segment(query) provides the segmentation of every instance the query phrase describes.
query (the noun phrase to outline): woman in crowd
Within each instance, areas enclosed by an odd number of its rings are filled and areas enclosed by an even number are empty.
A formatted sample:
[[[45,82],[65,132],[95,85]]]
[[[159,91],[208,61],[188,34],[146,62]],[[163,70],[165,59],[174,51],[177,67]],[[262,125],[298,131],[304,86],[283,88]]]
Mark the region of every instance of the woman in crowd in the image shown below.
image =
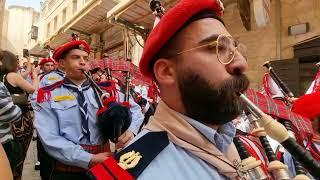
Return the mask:
[[[33,131],[33,112],[30,104],[28,101],[28,94],[32,94],[37,88],[39,83],[38,75],[40,70],[39,68],[33,68],[32,73],[32,84],[25,80],[20,74],[16,73],[18,66],[18,60],[15,55],[8,51],[0,51],[0,79],[4,84],[9,91],[13,99],[13,102],[19,106],[22,111],[21,120],[16,122],[12,123],[12,131],[14,138],[9,144],[7,143],[3,146],[6,152],[10,163],[13,174],[15,180],[21,179],[22,172],[23,168],[23,163],[32,137]]]

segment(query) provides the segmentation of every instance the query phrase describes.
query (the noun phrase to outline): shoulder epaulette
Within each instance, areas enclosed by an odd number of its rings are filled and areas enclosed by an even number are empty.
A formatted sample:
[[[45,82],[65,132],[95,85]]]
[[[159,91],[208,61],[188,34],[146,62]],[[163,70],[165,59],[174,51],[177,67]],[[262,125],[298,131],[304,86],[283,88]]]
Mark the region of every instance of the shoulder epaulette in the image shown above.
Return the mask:
[[[129,146],[112,157],[109,158],[102,163],[95,166],[88,171],[87,176],[92,180],[108,180],[119,179],[130,180],[137,179],[141,174],[153,160],[159,154],[168,146],[169,142],[167,132],[161,131],[163,132],[149,132]]]
[[[37,100],[38,103],[43,103],[41,102],[49,101],[51,97],[51,91],[61,86],[64,82],[64,80],[60,80],[62,81],[59,81],[51,85],[45,86],[41,88],[38,89]]]

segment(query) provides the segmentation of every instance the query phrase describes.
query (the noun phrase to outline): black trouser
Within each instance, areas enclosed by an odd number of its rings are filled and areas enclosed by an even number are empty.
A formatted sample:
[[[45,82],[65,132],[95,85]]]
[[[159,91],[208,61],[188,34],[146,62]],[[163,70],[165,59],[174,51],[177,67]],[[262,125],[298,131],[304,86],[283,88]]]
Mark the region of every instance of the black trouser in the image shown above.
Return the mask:
[[[40,175],[42,180],[49,180],[50,178],[53,174],[54,167],[55,163],[55,160],[48,155],[46,151],[45,151],[39,138],[37,138],[37,145],[38,155],[38,159],[40,162]]]

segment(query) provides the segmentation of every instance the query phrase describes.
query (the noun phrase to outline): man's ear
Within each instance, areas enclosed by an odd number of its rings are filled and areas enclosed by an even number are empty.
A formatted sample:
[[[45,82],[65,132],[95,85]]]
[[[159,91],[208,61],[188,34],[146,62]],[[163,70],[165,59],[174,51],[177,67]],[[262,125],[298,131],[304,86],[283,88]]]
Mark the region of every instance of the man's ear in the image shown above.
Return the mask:
[[[60,59],[59,61],[59,65],[63,68],[65,68],[65,59]]]
[[[176,81],[176,65],[174,61],[162,58],[156,61],[153,67],[154,74],[156,79],[159,84],[168,85],[173,85]]]

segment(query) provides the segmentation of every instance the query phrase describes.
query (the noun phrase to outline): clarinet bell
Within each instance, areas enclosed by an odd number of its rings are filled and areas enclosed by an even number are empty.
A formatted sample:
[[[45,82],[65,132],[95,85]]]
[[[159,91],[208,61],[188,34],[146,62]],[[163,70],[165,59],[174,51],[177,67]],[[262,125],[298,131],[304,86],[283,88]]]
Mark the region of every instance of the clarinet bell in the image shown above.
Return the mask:
[[[118,139],[118,137],[126,131],[129,127],[131,123],[132,119],[131,113],[128,107],[124,106],[123,105],[116,102],[113,102],[108,105],[108,108],[103,108],[98,111],[97,116],[97,120],[98,126],[103,134],[104,138],[108,139],[114,143],[117,143]]]

